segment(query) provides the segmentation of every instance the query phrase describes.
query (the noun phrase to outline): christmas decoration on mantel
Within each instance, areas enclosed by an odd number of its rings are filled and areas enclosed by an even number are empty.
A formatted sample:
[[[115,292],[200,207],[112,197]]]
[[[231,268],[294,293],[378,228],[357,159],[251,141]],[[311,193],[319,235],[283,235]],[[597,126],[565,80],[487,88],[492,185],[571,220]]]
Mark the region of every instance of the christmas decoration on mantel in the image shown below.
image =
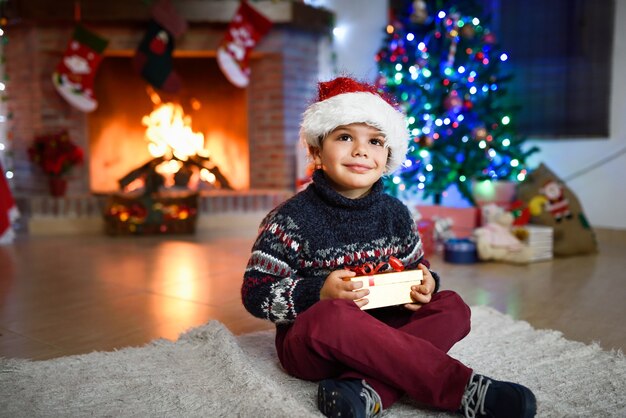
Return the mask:
[[[272,22],[247,3],[245,0],[242,0],[240,6],[235,15],[230,23],[224,38],[220,44],[217,51],[217,61],[222,71],[228,80],[234,85],[241,88],[246,87],[249,83],[251,72],[249,61],[249,57],[252,50],[262,37],[268,33],[272,26]]]
[[[135,234],[139,235],[150,234],[194,233],[197,216],[198,190],[203,187],[232,189],[227,179],[221,172],[218,166],[212,162],[209,153],[204,147],[204,136],[192,130],[190,117],[184,115],[181,105],[173,103],[160,103],[151,114],[144,117],[142,122],[146,127],[146,137],[149,142],[148,148],[153,158],[130,172],[119,180],[121,192],[110,197],[104,215],[106,232],[111,235]],[[158,101],[158,96],[153,94],[152,101]]]
[[[59,94],[72,105],[83,112],[91,112],[96,109],[98,104],[94,94],[93,88],[96,72],[103,58],[103,52],[108,44],[107,40],[88,30],[79,24],[77,24],[63,57],[52,75],[52,80]]]
[[[475,1],[432,1],[416,0],[404,10],[398,10],[387,27],[384,45],[376,56],[380,73],[378,86],[397,97],[408,116],[408,127],[413,138],[404,167],[389,177],[386,184],[390,192],[406,200],[421,192],[425,198],[432,196],[437,205],[450,185],[455,184],[464,198],[473,204],[472,183],[481,179],[523,181],[527,173],[525,161],[538,148],[522,149],[524,140],[515,131],[514,107],[507,101],[505,85],[510,76],[501,74],[500,64],[508,59],[508,55],[502,51],[482,16],[482,7]]]
[[[152,18],[149,23],[145,34],[139,45],[133,60],[133,66],[138,73],[153,86],[165,92],[176,93],[181,89],[183,83],[179,75],[172,68],[172,54],[175,48],[175,39],[181,36],[187,29],[187,22],[178,15],[170,0],[158,0],[151,9]]]

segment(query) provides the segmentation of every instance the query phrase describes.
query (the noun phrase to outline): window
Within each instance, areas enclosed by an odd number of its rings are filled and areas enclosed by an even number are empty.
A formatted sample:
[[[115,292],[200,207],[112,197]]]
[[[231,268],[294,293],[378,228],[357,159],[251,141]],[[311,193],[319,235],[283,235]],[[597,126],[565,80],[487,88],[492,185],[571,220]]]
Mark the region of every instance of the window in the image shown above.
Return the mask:
[[[511,57],[504,68],[514,76],[508,86],[508,95],[520,108],[517,114],[517,126],[522,134],[536,138],[608,137],[609,131],[610,97],[614,18],[615,10],[614,0],[529,0],[519,1],[491,0],[486,3],[492,8],[494,19],[491,25],[503,49],[509,52]]]

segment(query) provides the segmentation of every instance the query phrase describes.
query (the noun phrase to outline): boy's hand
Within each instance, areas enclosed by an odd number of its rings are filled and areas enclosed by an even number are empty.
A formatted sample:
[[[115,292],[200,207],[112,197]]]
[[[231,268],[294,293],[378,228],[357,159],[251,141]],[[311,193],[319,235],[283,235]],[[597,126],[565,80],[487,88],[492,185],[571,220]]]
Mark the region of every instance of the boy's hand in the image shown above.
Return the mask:
[[[409,310],[416,311],[431,300],[433,291],[434,291],[436,283],[430,272],[426,266],[420,263],[418,267],[423,273],[422,283],[411,287],[411,297],[416,303],[406,304],[403,306]]]
[[[363,287],[363,283],[359,281],[353,282],[349,280],[357,275],[353,271],[341,269],[331,272],[326,279],[320,291],[320,299],[346,299],[355,301],[355,302],[359,308],[367,304],[368,300],[363,298],[369,294],[369,289],[354,290],[359,289]]]

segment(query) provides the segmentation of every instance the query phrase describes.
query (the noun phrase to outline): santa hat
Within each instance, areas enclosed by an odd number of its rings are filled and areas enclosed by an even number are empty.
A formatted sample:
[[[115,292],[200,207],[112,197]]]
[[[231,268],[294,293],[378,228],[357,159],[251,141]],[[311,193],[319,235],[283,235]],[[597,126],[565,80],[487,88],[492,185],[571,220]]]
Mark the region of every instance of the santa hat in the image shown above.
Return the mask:
[[[347,77],[340,77],[330,81],[319,83],[317,101],[308,107],[304,113],[300,131],[300,137],[302,141],[310,146],[319,148],[323,139],[338,126],[347,125],[353,123],[365,123],[380,130],[386,137],[386,145],[390,151],[386,167],[386,172],[393,172],[405,161],[409,138],[406,121],[406,116],[392,104],[390,100],[379,93],[375,86],[357,81]]]

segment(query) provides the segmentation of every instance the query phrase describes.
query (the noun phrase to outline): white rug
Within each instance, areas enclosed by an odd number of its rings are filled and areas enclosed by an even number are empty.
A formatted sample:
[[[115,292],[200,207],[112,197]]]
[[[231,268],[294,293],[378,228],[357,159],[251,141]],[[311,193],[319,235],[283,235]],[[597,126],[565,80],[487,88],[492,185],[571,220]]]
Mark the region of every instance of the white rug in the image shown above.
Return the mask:
[[[99,352],[44,361],[0,359],[0,417],[74,417],[78,416],[117,417],[165,416],[170,417],[319,417],[315,403],[316,384],[288,377],[279,367],[273,346],[273,330],[235,337],[219,322],[214,321],[183,334],[176,342],[157,340],[143,347],[128,348],[113,352]],[[451,354],[479,372],[497,378],[516,381],[531,387],[538,398],[538,417],[626,417],[626,360],[622,353],[602,351],[598,346],[568,341],[555,331],[537,331],[525,322],[516,321],[490,308],[473,307],[472,333],[451,350]],[[387,410],[386,417],[442,417],[455,415],[417,409],[406,399]]]

